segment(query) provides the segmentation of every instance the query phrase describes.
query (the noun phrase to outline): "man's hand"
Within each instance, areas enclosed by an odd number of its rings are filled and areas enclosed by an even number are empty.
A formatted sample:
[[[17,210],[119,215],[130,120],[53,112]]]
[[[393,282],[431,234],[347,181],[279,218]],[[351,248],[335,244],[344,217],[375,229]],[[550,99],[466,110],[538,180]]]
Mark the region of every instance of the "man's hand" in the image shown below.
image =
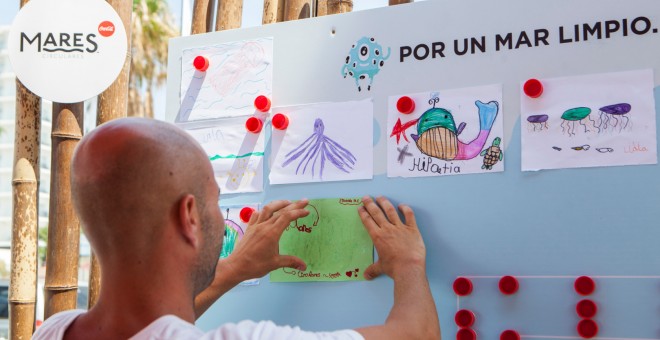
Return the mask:
[[[303,200],[293,203],[282,200],[269,203],[259,212],[254,212],[251,217],[245,234],[232,253],[226,260],[236,275],[243,280],[261,277],[276,269],[287,267],[302,270],[306,270],[306,264],[298,257],[279,254],[279,241],[284,231],[290,223],[299,218],[307,216],[310,212],[304,208],[308,205],[308,200]]]
[[[254,212],[251,217],[246,232],[229,257],[218,261],[214,280],[209,287],[195,297],[195,311],[197,317],[201,316],[219,297],[241,282],[250,279],[261,277],[278,268],[288,267],[304,271],[307,265],[298,257],[279,254],[279,241],[286,227],[295,220],[308,215],[309,211],[304,209],[308,203],[307,199],[293,203],[282,200],[269,203],[259,212]]]
[[[406,205],[400,205],[399,209],[405,218],[405,223],[401,220],[394,206],[385,197],[378,197],[375,202],[369,195],[362,198],[363,206],[358,209],[359,214],[366,229],[372,238],[379,257],[378,261],[367,268],[364,275],[369,281],[383,273],[393,278],[397,275],[402,275],[410,269],[416,270],[420,269],[425,270],[425,264],[426,250],[420,233],[418,229],[412,209]]]

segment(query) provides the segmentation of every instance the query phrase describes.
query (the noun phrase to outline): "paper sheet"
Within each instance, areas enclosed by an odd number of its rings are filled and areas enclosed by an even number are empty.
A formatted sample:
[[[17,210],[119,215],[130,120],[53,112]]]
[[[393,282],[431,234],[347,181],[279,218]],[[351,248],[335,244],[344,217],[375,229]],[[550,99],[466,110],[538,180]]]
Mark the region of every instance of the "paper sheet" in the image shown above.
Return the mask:
[[[288,226],[280,241],[280,253],[298,256],[306,262],[308,270],[302,271],[286,268],[271,272],[270,277],[271,282],[339,281],[347,281],[364,280],[363,274],[365,269],[373,263],[373,244],[358,215],[357,209],[362,203],[360,198],[311,199],[307,208],[311,213],[306,217],[299,219]]]
[[[655,109],[653,90],[653,71],[649,69],[636,71],[547,79],[540,79],[543,86],[543,94],[537,98],[530,98],[523,93],[521,83],[521,121],[522,171],[547,169],[604,166],[647,164],[657,164]]]
[[[485,86],[392,96],[388,98],[387,160],[388,168],[388,177],[417,177],[440,176],[476,173],[500,172],[504,170],[504,156],[502,90],[500,85]],[[415,103],[413,112],[406,114],[400,112],[397,108],[397,103],[402,96],[410,97]]]
[[[226,117],[250,115],[255,113],[254,100],[258,95],[272,96],[273,46],[273,38],[259,38],[259,39],[239,41],[211,46],[187,49],[183,50],[181,59],[182,65],[181,88],[180,96],[181,106],[175,121],[180,122]],[[193,60],[198,56],[205,56],[209,61],[209,68],[204,72],[200,72],[193,67]]]
[[[221,194],[252,192],[263,192],[263,160],[265,144],[264,139],[265,132],[262,130],[259,134],[249,133],[245,128],[245,117],[236,117],[202,122],[178,124],[198,141],[206,152],[211,162],[217,183],[221,189]]]
[[[248,224],[240,219],[240,211],[246,207],[251,208],[255,210],[259,210],[259,204],[245,204],[247,205],[235,206],[229,206],[223,207],[221,204],[220,209],[224,215],[225,223],[225,231],[223,237],[223,244],[220,256],[221,260],[231,255],[235,247],[247,231]],[[259,279],[250,279],[241,283],[241,285],[254,285],[259,283]]]
[[[285,130],[272,130],[272,141],[271,166],[269,177],[271,184],[278,184],[369,179],[373,178],[373,105],[371,99],[362,101],[335,103],[322,103],[278,108],[274,108],[272,112],[283,113],[289,117],[289,127]]]

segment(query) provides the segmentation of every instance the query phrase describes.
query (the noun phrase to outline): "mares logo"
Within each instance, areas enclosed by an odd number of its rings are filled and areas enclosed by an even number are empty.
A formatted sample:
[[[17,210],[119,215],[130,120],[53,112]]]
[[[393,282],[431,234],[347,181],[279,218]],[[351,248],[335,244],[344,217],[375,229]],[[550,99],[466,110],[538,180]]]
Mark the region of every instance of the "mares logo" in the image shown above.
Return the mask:
[[[28,50],[28,47],[36,47],[36,52],[60,52],[71,53],[75,52],[82,53],[84,52],[93,53],[98,50],[98,45],[96,41],[96,34],[92,33],[88,34],[80,33],[49,33],[41,32],[31,35],[21,32],[20,37],[19,51],[22,52]]]
[[[115,31],[115,27],[113,23],[109,21],[104,21],[99,24],[98,29],[99,34],[104,37],[109,37],[113,35]]]

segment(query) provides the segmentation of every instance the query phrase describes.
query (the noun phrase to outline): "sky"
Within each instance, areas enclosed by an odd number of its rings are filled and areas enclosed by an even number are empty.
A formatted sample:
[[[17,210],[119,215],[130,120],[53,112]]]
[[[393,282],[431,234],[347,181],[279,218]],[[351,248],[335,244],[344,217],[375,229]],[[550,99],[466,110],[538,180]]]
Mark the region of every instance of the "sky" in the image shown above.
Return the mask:
[[[244,0],[243,5],[242,27],[251,27],[261,25],[263,6],[263,0]],[[0,0],[0,27],[11,25],[13,20],[17,13],[19,8],[20,0]],[[154,92],[154,110],[156,118],[164,119],[165,103],[165,89],[164,87]],[[388,5],[388,0],[353,0],[353,11],[363,10],[386,6]],[[175,19],[175,23],[181,27],[182,8],[185,2],[191,7],[194,0],[170,0],[168,2]],[[189,11],[183,11],[188,18],[185,25],[188,26],[190,21],[189,15],[191,15]]]

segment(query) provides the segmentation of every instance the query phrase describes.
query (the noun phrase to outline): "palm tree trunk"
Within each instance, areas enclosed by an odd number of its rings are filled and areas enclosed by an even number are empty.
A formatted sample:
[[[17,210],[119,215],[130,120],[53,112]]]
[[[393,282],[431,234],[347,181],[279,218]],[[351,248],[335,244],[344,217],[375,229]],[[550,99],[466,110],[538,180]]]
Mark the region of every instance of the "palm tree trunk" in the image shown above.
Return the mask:
[[[113,119],[127,116],[128,102],[128,90],[131,59],[131,18],[133,2],[130,0],[108,0],[108,3],[113,7],[120,17],[125,28],[127,36],[127,55],[121,72],[111,86],[98,96],[97,103],[97,126]],[[90,262],[90,270],[88,298],[88,308],[92,307],[98,299],[100,288],[100,273],[98,260],[92,250]]]
[[[199,34],[208,32],[208,28],[207,21],[208,23],[207,17],[209,9],[209,0],[194,0],[193,16],[192,21],[191,34]]]
[[[70,167],[72,155],[76,145],[82,137],[83,125],[83,103],[64,104],[58,103],[53,103],[51,175],[50,205],[47,256],[47,266],[45,286],[45,319],[58,312],[76,308],[80,230],[78,220],[73,208],[70,184]]]
[[[389,0],[389,4],[390,6],[395,5],[403,4],[407,3],[411,3],[415,1],[413,0]]]
[[[262,20],[262,24],[264,25],[283,21],[284,13],[284,0],[264,0],[264,8]]]
[[[12,182],[13,192],[11,267],[9,298],[10,339],[30,339],[34,329],[37,280],[38,196],[40,165],[39,159],[40,153],[41,99],[26,88],[21,82],[16,80],[16,107],[14,165]],[[24,4],[28,1],[21,1],[21,8]]]
[[[144,117],[149,118],[153,118],[154,116],[153,108],[153,104],[152,87],[150,86],[146,88],[145,98],[144,113]]]
[[[240,28],[241,26],[242,16],[243,0],[221,0],[218,5],[218,9],[216,19],[216,23],[215,30],[218,31],[230,29]]]
[[[285,4],[284,17],[284,21],[288,21],[293,20],[309,18],[311,15],[311,7],[310,0],[286,0]]]

